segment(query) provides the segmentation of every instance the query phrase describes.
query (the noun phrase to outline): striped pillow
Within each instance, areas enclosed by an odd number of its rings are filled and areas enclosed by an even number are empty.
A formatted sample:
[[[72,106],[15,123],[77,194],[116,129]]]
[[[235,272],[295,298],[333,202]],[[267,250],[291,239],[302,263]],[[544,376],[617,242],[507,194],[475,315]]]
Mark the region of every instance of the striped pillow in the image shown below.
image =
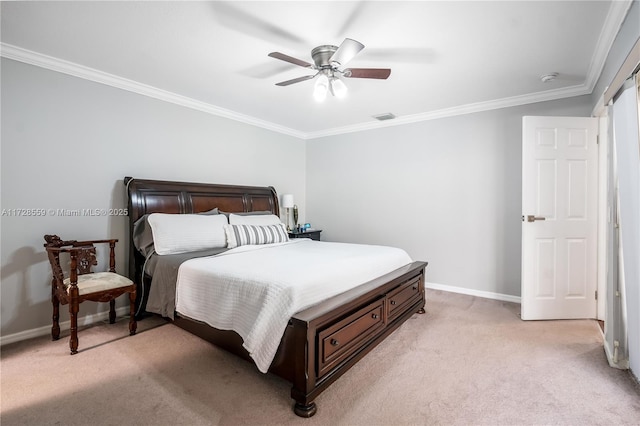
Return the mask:
[[[283,223],[263,226],[253,225],[225,225],[225,232],[226,232],[228,248],[232,248],[244,245],[256,245],[276,243],[280,243],[289,241],[288,234]]]

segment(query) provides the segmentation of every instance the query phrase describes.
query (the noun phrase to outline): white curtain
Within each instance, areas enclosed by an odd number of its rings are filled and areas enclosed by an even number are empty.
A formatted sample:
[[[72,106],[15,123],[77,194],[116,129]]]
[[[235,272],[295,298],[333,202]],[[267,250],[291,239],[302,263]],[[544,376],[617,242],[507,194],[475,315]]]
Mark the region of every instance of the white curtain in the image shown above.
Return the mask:
[[[640,123],[637,75],[627,82],[614,101],[613,108],[614,183],[617,196],[618,244],[618,273],[617,294],[622,324],[617,330],[613,330],[613,336],[617,343],[615,348],[619,362],[627,361],[623,358],[628,354],[628,365],[637,377],[640,373]]]

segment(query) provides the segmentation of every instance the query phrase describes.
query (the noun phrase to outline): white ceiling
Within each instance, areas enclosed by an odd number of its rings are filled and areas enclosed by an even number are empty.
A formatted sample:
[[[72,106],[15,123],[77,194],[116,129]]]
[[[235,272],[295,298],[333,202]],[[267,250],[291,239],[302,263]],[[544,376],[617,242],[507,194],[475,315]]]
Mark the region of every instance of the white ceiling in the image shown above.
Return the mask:
[[[2,2],[1,38],[2,56],[42,66],[304,138],[308,138],[469,112],[591,93],[609,49],[628,7],[628,1],[365,1],[149,2],[17,2]],[[347,66],[392,68],[388,80],[344,79],[350,91],[344,100],[329,96],[322,104],[312,98],[314,80],[283,87],[274,84],[314,72],[266,56],[275,50],[311,63],[310,49],[321,44],[339,45],[347,37],[360,41],[366,46]],[[371,116],[390,112],[399,117],[394,120],[380,123]],[[560,74],[554,82],[542,83],[539,76],[553,71]]]

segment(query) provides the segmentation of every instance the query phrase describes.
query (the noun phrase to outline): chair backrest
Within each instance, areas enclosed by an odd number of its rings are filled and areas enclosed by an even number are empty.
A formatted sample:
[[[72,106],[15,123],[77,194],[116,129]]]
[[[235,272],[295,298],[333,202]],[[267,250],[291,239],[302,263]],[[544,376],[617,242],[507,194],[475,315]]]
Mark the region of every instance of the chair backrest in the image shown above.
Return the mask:
[[[95,247],[91,244],[85,242],[78,244],[78,240],[62,240],[58,235],[44,235],[45,242],[44,247],[46,248],[48,257],[53,272],[54,285],[64,286],[64,273],[60,261],[60,253],[73,252],[76,259],[76,269],[78,275],[92,273],[91,267],[97,263]],[[71,250],[74,248],[80,248],[81,246],[82,250]]]

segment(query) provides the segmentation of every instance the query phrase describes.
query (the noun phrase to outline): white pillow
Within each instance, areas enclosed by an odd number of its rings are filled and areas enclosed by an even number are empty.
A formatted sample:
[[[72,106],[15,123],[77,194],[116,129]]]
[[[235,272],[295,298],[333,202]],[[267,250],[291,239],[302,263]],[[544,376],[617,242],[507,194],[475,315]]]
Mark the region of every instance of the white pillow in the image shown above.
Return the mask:
[[[175,214],[153,213],[147,218],[152,230],[155,249],[156,253],[160,255],[184,253],[212,248],[223,247],[227,245],[224,227],[227,223],[226,215]]]
[[[265,244],[280,243],[289,241],[288,234],[283,223],[262,226],[254,225],[225,225],[228,247],[233,248],[245,245],[258,245]]]
[[[282,223],[279,217],[275,215],[271,214],[265,215],[264,214],[258,215],[239,215],[231,213],[229,216],[229,224],[234,225],[250,225],[261,226],[274,225]]]

